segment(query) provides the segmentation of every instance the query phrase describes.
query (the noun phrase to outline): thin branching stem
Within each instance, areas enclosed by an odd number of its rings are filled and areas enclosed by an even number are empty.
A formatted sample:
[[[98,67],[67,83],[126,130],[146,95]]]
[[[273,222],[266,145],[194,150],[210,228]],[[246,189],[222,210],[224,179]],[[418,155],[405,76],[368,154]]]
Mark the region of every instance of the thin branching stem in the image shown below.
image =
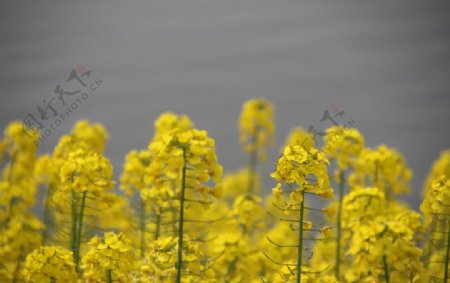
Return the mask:
[[[144,257],[145,247],[145,238],[146,222],[145,215],[146,213],[145,208],[145,204],[141,196],[140,199],[140,218],[139,216],[140,224],[140,251],[141,257]]]
[[[156,225],[155,236],[155,240],[159,240],[158,239],[160,235],[161,223],[161,216],[159,212],[156,215]]]
[[[256,172],[257,160],[258,149],[257,151],[257,137],[259,129],[258,125],[257,127],[256,125],[254,134],[253,134],[251,142],[252,142],[252,149],[249,156],[248,175],[248,181],[247,194],[251,195],[254,194],[255,176]]]
[[[50,230],[51,220],[51,216],[50,203],[52,192],[52,187],[50,184],[47,188],[45,197],[44,201],[43,214],[43,222],[45,226],[42,232],[42,241],[43,245],[46,245],[48,240],[48,235]]]
[[[340,281],[340,261],[341,255],[340,257],[341,249],[341,242],[342,220],[341,222],[342,214],[342,210],[343,200],[344,190],[345,174],[343,170],[340,170],[339,179],[338,205],[337,217],[337,221],[336,225],[337,229],[336,248],[336,253],[335,272],[336,280]]]
[[[298,231],[298,248],[297,253],[298,251],[297,262],[297,281],[295,282],[299,283],[301,282],[302,268],[302,261],[303,241],[303,231],[304,211],[304,191],[301,191],[301,198],[302,200],[300,206],[300,211],[299,218],[300,216],[299,223],[300,223]]]
[[[425,249],[424,254],[425,254],[424,261],[425,266],[429,266],[427,265],[431,262],[430,261],[432,250],[433,244],[433,240],[430,236],[430,239],[428,243],[424,248]],[[431,221],[430,227],[428,230],[429,233],[430,231],[430,235],[436,228],[437,224],[436,217],[432,216]]]
[[[77,233],[77,217],[78,219],[77,212],[77,208],[78,204],[77,197],[75,191],[71,191],[72,196],[71,201],[71,215],[72,219],[71,226],[71,245],[72,251],[74,255],[74,260],[75,258],[76,253]]]
[[[182,178],[181,182],[180,205],[179,215],[178,232],[178,241],[177,264],[177,272],[176,281],[177,283],[181,283],[182,266],[183,262],[182,256],[183,246],[183,235],[184,213],[184,202],[186,186],[186,150],[187,149],[183,148],[183,159]]]
[[[108,283],[112,283],[113,282],[112,277],[112,271],[111,269],[107,269],[106,272],[107,281]]]
[[[390,282],[389,270],[388,269],[387,259],[386,255],[383,255],[383,262],[385,277],[385,282],[388,283]]]
[[[79,271],[80,256],[81,242],[82,235],[83,219],[85,205],[86,199],[87,191],[83,191],[82,195],[79,214],[77,223],[78,222],[76,226],[77,226],[76,241],[75,258],[76,270]]]
[[[20,272],[21,268],[21,263],[23,260],[24,255],[23,254],[24,247],[21,244],[19,254],[17,261],[17,262],[14,273],[12,282],[14,283],[18,282]]]

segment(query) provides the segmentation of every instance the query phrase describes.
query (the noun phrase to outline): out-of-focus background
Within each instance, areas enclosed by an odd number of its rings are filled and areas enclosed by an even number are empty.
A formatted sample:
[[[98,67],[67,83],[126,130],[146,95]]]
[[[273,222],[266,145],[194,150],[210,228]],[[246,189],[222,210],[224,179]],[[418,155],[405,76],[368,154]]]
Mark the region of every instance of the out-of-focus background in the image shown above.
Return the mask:
[[[207,129],[217,141],[219,157],[227,171],[245,165],[247,158],[241,151],[237,139],[237,122],[242,102],[253,97],[265,97],[276,104],[277,140],[279,146],[293,126],[314,127],[318,132],[331,125],[330,121],[320,121],[326,109],[332,114],[344,111],[338,122],[353,121],[364,135],[369,147],[385,143],[401,151],[414,171],[413,192],[407,199],[414,207],[418,207],[423,180],[432,162],[442,150],[449,147],[450,65],[450,1],[279,1],[254,0],[236,1],[201,0],[191,1],[47,1],[3,0],[0,5],[0,125],[2,130],[10,120],[36,118],[51,132],[42,144],[41,152],[50,152],[60,136],[68,131],[77,119],[87,119],[103,123],[112,135],[106,153],[114,163],[116,175],[120,173],[124,156],[131,148],[145,148],[153,131],[153,121],[161,113],[168,110],[189,115],[199,128]],[[101,80],[97,89],[83,100],[77,90],[86,90],[95,79]],[[276,148],[270,152],[269,162],[261,168],[267,174],[273,168],[278,152]],[[78,106],[57,126],[53,110],[61,116],[74,102]],[[48,120],[43,120],[37,107],[46,106]],[[70,76],[72,70],[79,74],[91,71],[90,78]],[[54,89],[59,85],[63,92],[64,106]]]

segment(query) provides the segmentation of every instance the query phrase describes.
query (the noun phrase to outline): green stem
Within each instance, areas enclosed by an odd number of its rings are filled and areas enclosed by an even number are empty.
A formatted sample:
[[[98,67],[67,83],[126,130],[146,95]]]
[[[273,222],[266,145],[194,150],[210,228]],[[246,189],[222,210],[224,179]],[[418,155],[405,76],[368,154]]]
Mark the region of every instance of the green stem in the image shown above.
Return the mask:
[[[50,229],[50,221],[51,223],[50,215],[51,217],[50,210],[50,201],[52,193],[52,188],[50,184],[46,190],[46,194],[44,202],[43,221],[45,226],[42,232],[42,240],[44,247],[47,243],[48,237]]]
[[[82,232],[85,203],[86,199],[87,191],[84,191],[82,195],[81,203],[78,220],[77,227],[76,241],[75,258],[76,269],[78,273],[79,271],[80,251],[81,243]]]
[[[424,256],[424,265],[427,266],[429,265],[430,258],[431,256],[433,243],[431,238],[425,246],[424,249],[425,258]],[[430,216],[432,217],[430,227],[428,230],[428,234],[431,235],[432,232],[435,231],[435,230],[437,226],[437,222],[435,218],[436,217]]]
[[[338,206],[337,217],[337,238],[336,253],[335,274],[336,278],[339,282],[340,276],[340,264],[341,242],[341,235],[342,225],[341,221],[342,215],[342,210],[345,180],[345,175],[344,171],[341,170],[339,176],[340,177],[339,184]]]
[[[446,283],[449,277],[448,274],[449,265],[450,249],[450,220],[446,221],[448,222],[447,242],[446,245],[446,255],[444,269],[444,282]]]
[[[300,215],[298,233],[298,248],[297,253],[298,251],[297,262],[297,278],[296,282],[299,283],[301,282],[302,270],[302,262],[303,242],[303,232],[304,212],[304,191],[302,191],[301,194],[301,198],[302,198],[299,211]]]
[[[145,234],[146,230],[145,219],[145,204],[141,197],[140,200],[140,253],[142,258],[144,256],[145,248]]]
[[[252,138],[252,143],[254,147],[250,153],[249,157],[248,172],[249,175],[248,180],[247,194],[251,195],[254,193],[255,177],[257,162],[257,154],[256,141],[259,127],[256,127],[255,132]]]
[[[74,257],[76,253],[77,233],[77,211],[78,201],[76,193],[72,190],[71,192],[72,196],[71,201],[71,213],[72,219],[71,226],[71,248],[74,255]]]
[[[177,274],[176,281],[177,283],[181,283],[181,274],[183,261],[182,257],[183,245],[183,234],[184,214],[184,210],[186,179],[186,150],[187,149],[183,148],[183,159],[182,178],[180,198],[179,218],[178,235],[178,242],[177,265]]]
[[[161,216],[159,212],[157,212],[156,217],[156,227],[155,236],[155,240],[158,240],[160,235],[161,223]]]
[[[389,272],[388,270],[387,259],[386,255],[383,255],[383,262],[385,277],[385,282],[388,283],[390,282]]]
[[[113,270],[110,269],[106,270],[106,274],[107,280],[108,283],[112,283],[113,282],[112,279],[112,271]]]
[[[250,195],[254,193],[254,189],[255,177],[257,158],[257,154],[256,152],[252,152],[250,155],[249,166],[249,176],[247,192]]]
[[[238,257],[234,257],[234,259],[233,260],[229,262],[227,269],[227,279],[224,281],[227,283],[231,282],[232,275],[233,275],[236,269],[236,265],[238,260]]]
[[[21,263],[23,260],[24,255],[23,249],[24,251],[24,247],[22,246],[20,246],[19,257],[18,255],[17,264],[14,273],[12,282],[14,283],[18,282],[20,272],[21,268]]]

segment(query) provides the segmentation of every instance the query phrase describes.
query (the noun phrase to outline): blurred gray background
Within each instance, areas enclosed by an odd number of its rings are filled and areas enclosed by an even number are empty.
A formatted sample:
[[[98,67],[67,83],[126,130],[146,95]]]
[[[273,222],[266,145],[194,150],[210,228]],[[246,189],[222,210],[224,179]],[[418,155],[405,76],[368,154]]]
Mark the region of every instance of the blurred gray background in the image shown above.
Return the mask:
[[[55,85],[74,90],[74,81],[67,82],[70,71],[80,64],[92,72],[92,77],[101,79],[104,83],[68,117],[43,143],[41,152],[51,151],[59,136],[67,132],[76,120],[85,118],[103,123],[112,135],[106,152],[114,163],[116,175],[120,173],[124,156],[131,148],[145,148],[153,131],[153,120],[161,113],[168,110],[189,115],[199,128],[207,129],[217,141],[218,154],[227,171],[245,165],[248,157],[241,153],[237,138],[237,121],[242,102],[253,97],[264,97],[274,102],[277,108],[277,140],[279,146],[290,128],[301,125],[306,128],[311,125],[322,131],[330,122],[320,122],[324,111],[331,108],[346,112],[341,122],[353,119],[371,147],[384,143],[401,151],[414,171],[413,192],[407,199],[416,208],[418,204],[423,180],[432,162],[442,150],[449,147],[450,65],[450,1],[278,1],[252,0],[144,1],[140,2],[128,1],[2,1],[0,5],[0,125],[3,129],[10,120],[26,118],[27,113],[39,118],[36,107],[56,96]],[[277,153],[276,148],[270,152],[270,161],[261,169],[268,174],[273,168]],[[59,113],[66,109],[57,98],[51,104]],[[67,101],[75,100],[73,95]]]

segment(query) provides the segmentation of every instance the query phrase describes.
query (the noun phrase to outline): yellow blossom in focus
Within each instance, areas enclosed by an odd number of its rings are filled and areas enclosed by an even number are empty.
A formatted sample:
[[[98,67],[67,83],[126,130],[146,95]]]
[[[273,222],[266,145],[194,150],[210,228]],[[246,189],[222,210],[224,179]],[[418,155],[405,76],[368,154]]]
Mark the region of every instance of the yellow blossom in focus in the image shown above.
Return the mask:
[[[300,186],[294,192],[304,191],[309,192],[328,198],[333,196],[333,191],[329,184],[327,169],[329,162],[325,155],[323,153],[312,147],[308,149],[298,145],[294,145],[292,146],[288,146],[284,149],[283,154],[279,159],[277,163],[276,171],[270,175],[280,183],[283,182],[290,184],[294,183]],[[278,184],[273,191],[277,196],[281,195],[281,187]],[[295,193],[290,196],[299,202],[298,193]]]
[[[60,173],[61,185],[64,190],[73,190],[79,193],[86,191],[89,191],[95,193],[110,189],[111,189],[114,184],[112,181],[112,167],[108,159],[96,153],[87,153],[80,149],[70,153],[68,159],[61,168]]]

